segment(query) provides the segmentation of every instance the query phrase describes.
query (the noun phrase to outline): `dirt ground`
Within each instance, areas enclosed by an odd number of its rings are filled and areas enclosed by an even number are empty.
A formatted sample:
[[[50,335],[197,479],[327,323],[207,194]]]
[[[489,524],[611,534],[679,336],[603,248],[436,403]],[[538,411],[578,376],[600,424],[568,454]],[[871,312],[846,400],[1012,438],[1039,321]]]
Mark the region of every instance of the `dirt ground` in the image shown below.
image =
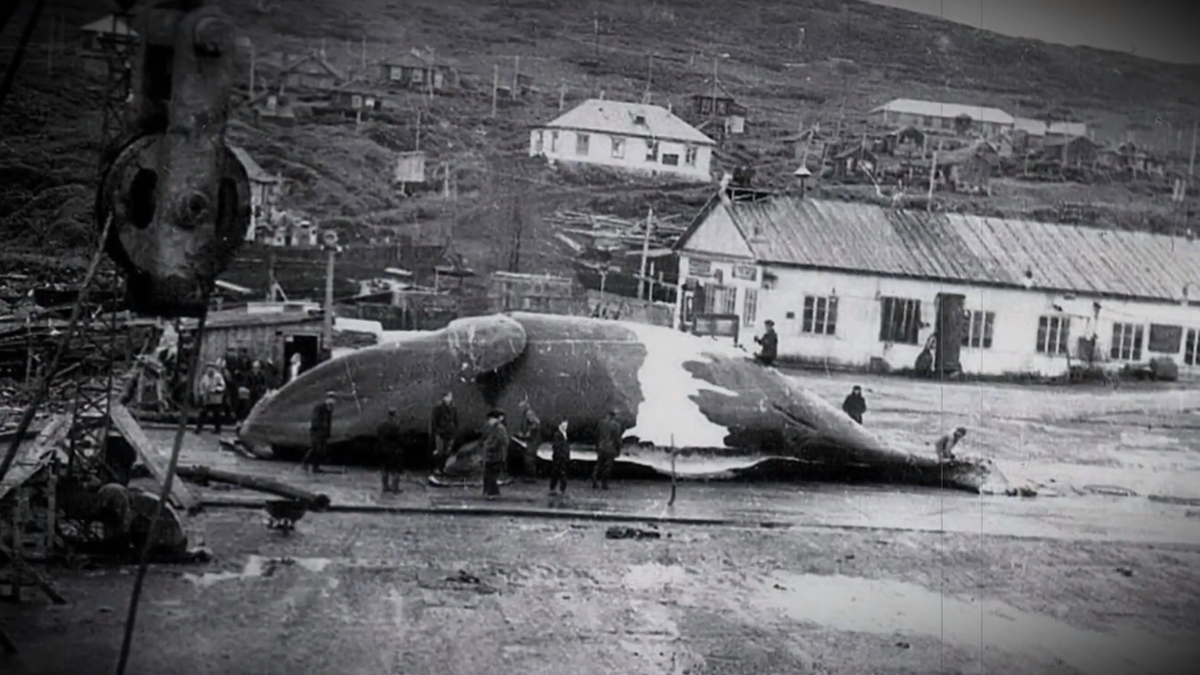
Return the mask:
[[[147,580],[130,674],[260,673],[691,673],[1188,673],[1200,655],[1200,549],[1164,546],[1136,546],[907,532],[677,527],[661,526],[659,540],[607,540],[604,524],[465,517],[309,515],[289,539],[266,529],[258,511],[213,511],[204,519],[219,562],[199,568],[157,568]],[[107,670],[115,657],[132,574],[95,572],[58,575],[61,588],[74,604],[67,608],[0,606],[0,620],[24,651],[17,660],[0,658],[4,673],[53,675]]]
[[[147,578],[130,674],[219,673],[663,673],[668,675],[814,673],[1000,673],[1116,675],[1194,673],[1200,652],[1200,512],[1184,498],[1195,485],[1196,446],[1192,438],[1200,395],[1185,390],[1044,388],[995,385],[942,386],[888,378],[798,373],[806,385],[837,403],[853,383],[863,384],[870,406],[866,424],[896,442],[920,444],[940,429],[966,423],[971,429],[967,448],[1058,489],[1031,500],[867,486],[681,484],[677,505],[667,508],[664,483],[620,483],[609,493],[594,493],[575,481],[567,501],[548,501],[542,485],[509,485],[501,501],[487,505],[473,490],[429,488],[413,477],[399,497],[380,497],[377,476],[365,468],[314,478],[285,463],[252,461],[218,450],[215,436],[188,434],[183,460],[269,476],[329,493],[337,505],[413,507],[403,514],[310,513],[290,538],[266,529],[262,510],[212,507],[196,519],[217,559],[206,565],[157,567]],[[112,667],[132,579],[130,569],[53,573],[70,606],[0,605],[0,623],[24,651],[18,658],[0,657],[0,671],[21,675],[91,672]],[[728,525],[618,525],[657,531],[660,539],[606,539],[608,524],[576,519],[563,510],[649,518],[671,516],[727,519]],[[426,515],[420,509],[479,509],[491,506],[510,515]],[[1121,496],[1087,489],[1101,479],[1137,488]],[[207,499],[247,500],[247,492],[207,488]],[[169,445],[171,430],[147,429],[152,442]],[[1182,504],[1146,499],[1150,495],[1182,496]]]

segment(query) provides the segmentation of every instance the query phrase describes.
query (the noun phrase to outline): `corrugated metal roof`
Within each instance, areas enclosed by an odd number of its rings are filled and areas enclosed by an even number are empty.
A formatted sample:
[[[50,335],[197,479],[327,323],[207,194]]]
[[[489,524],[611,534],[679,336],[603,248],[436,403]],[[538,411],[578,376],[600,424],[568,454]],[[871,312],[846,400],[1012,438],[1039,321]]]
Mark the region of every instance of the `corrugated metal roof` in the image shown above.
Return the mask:
[[[715,145],[715,141],[666,109],[655,105],[598,99],[589,99],[543,126],[550,128],[578,129],[613,134],[689,142],[700,144]],[[644,118],[644,124],[635,123],[637,117]]]
[[[760,232],[749,243],[759,261],[958,282],[1038,288],[1046,290],[1177,301],[1183,298],[1185,286],[1193,300],[1200,299],[1200,242],[1162,235],[956,214],[932,214],[886,208],[869,204],[809,200],[794,196],[782,196],[754,203],[734,203],[729,209],[743,232]]]
[[[886,104],[875,108],[871,112],[885,111],[934,117],[939,118],[956,118],[963,114],[983,122],[1007,125],[1014,123],[1014,118],[998,108],[908,99],[896,99]]]

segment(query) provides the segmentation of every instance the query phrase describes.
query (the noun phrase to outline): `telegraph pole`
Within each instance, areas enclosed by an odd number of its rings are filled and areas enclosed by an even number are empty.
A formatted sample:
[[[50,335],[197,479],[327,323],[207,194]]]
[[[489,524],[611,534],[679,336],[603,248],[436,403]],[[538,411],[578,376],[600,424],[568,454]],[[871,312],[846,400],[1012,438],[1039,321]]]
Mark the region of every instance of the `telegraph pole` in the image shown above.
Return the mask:
[[[653,226],[653,210],[652,207],[648,209],[646,220],[642,248],[638,286],[638,299],[641,300],[646,286],[647,265],[648,259],[650,239]]]
[[[336,233],[332,231],[327,231],[324,236],[324,243],[327,256],[326,267],[325,290],[323,318],[323,352],[331,352],[333,341],[334,309],[334,283],[335,261],[338,247]]]

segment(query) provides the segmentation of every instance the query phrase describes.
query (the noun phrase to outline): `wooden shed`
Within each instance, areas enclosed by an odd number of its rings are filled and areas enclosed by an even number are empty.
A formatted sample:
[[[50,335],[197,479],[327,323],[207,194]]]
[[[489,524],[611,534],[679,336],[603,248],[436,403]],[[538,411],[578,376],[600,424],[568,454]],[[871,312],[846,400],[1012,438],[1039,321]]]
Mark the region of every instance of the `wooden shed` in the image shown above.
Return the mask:
[[[210,311],[207,319],[201,355],[201,365],[212,363],[225,356],[228,350],[247,349],[251,359],[274,363],[279,375],[283,374],[285,365],[295,352],[301,355],[302,371],[314,366],[321,360],[322,346],[323,314],[319,311],[273,311],[253,313],[243,309]],[[195,334],[196,322],[188,319],[182,327],[185,339]]]

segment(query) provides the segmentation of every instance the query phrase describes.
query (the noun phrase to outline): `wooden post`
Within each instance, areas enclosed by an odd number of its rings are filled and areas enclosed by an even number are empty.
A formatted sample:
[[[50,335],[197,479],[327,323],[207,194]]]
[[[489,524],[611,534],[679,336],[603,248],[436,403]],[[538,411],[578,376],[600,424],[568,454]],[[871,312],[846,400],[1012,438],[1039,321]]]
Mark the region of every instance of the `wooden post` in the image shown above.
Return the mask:
[[[327,249],[327,265],[326,270],[323,327],[323,350],[332,350],[333,326],[334,320],[333,313],[334,281],[336,246],[330,245]]]
[[[565,101],[565,96],[567,89],[566,83],[560,84],[560,92],[558,106],[559,111],[562,111],[564,109]]]
[[[638,299],[642,300],[646,284],[647,264],[650,240],[653,224],[653,210],[650,208],[647,215],[643,240],[640,267],[638,286]]]
[[[519,88],[520,66],[520,55],[514,57],[514,71],[511,95],[511,99],[516,100],[519,98]]]
[[[927,213],[932,211],[932,207],[936,180],[936,175],[938,155],[942,148],[942,140],[939,139],[938,147],[934,151],[931,162],[930,183],[928,192],[927,207]]]
[[[493,77],[492,100],[491,115],[493,118],[497,115],[499,71],[499,67],[497,63],[493,68]]]

